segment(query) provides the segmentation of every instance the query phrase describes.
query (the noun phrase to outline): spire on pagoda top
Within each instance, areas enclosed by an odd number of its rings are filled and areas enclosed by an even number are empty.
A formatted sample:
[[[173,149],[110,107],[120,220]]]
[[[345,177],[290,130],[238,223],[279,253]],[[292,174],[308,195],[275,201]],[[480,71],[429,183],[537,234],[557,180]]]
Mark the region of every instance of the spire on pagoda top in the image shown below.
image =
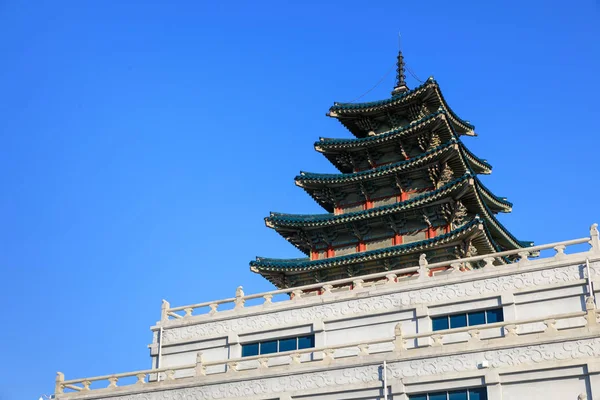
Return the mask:
[[[394,96],[408,91],[409,89],[406,84],[405,77],[406,79],[405,72],[405,64],[403,55],[401,50],[399,50],[397,58],[396,86],[394,88],[391,94]]]

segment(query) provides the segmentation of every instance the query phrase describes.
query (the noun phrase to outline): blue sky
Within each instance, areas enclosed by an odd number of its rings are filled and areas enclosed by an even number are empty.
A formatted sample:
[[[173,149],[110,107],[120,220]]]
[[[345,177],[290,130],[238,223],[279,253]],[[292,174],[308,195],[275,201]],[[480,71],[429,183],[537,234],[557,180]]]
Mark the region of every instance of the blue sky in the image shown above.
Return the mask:
[[[367,91],[395,64],[398,32],[402,31],[405,59],[422,81],[434,74],[454,112],[475,124],[480,137],[464,139],[468,147],[495,167],[493,174],[482,178],[488,188],[514,202],[514,213],[499,217],[516,236],[539,244],[585,236],[591,223],[600,221],[598,74],[600,67],[599,5],[593,1],[422,2],[390,1],[311,1],[296,3],[273,1],[240,2],[0,1],[0,186],[0,249],[3,361],[0,376],[0,399],[34,399],[52,391],[55,370],[74,378],[148,368],[149,327],[159,318],[161,298],[180,305],[232,296],[240,284],[249,294],[270,289],[271,285],[249,271],[248,262],[256,256],[296,257],[299,253],[262,222],[269,211],[304,213],[322,212],[316,203],[292,182],[298,171],[334,172],[334,168],[311,146],[318,137],[350,137],[341,124],[324,116],[333,101],[350,101]],[[393,73],[363,99],[387,98],[394,82]]]

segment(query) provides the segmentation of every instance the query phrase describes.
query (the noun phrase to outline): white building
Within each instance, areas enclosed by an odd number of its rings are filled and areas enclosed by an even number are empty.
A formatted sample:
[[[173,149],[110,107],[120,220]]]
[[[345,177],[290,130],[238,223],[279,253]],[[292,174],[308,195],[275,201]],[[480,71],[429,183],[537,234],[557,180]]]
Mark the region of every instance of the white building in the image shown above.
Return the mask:
[[[512,203],[491,193],[476,177],[491,172],[491,166],[468,151],[460,136],[474,136],[473,127],[450,110],[433,78],[411,91],[405,85],[402,53],[398,56],[398,80],[390,99],[362,104],[335,104],[328,115],[341,121],[357,139],[321,139],[315,146],[340,170],[341,174],[301,174],[295,181],[329,212],[315,216],[272,213],[265,222],[308,256],[303,259],[280,260],[259,258],[251,263],[251,269],[273,282],[280,290],[246,296],[240,286],[232,298],[174,308],[164,301],[161,320],[152,328],[151,369],[75,380],[57,373],[55,396],[60,400],[102,399],[107,400],[300,400],[379,399],[408,400],[572,400],[600,399],[600,318],[595,297],[600,289],[600,247],[597,225],[592,226],[588,237],[540,246],[516,240],[494,216],[511,210]]]

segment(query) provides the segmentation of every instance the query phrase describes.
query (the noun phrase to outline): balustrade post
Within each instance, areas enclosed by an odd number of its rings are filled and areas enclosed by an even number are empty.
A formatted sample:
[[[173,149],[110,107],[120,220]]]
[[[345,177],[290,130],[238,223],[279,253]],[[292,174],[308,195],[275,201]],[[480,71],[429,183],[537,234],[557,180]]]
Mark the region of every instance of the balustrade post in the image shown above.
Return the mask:
[[[358,289],[363,288],[363,286],[364,280],[360,279],[355,279],[357,280],[353,280],[353,289]]]
[[[245,300],[244,299],[244,293],[243,288],[242,286],[238,286],[236,290],[235,303],[235,305],[234,309],[239,309],[244,307]]]
[[[332,293],[333,285],[328,284],[324,284],[322,288],[322,295],[328,295]]]
[[[118,377],[114,376],[112,376],[108,378],[109,383],[108,388],[115,388],[117,387]]]
[[[301,358],[301,354],[299,353],[293,353],[290,355],[291,359],[291,364],[292,364],[296,365],[301,363],[300,356]]]
[[[273,296],[272,294],[265,294],[263,297],[264,301],[263,305],[268,305],[272,304],[272,300]]]
[[[259,358],[258,360],[259,364],[259,368],[262,369],[267,369],[269,367],[268,364],[269,359],[267,358]]]
[[[425,280],[429,275],[429,268],[427,267],[428,263],[426,258],[426,254],[421,254],[419,258],[419,274],[418,279],[421,280]]]
[[[145,380],[146,374],[144,373],[138,373],[140,374],[136,374],[137,380],[136,384],[145,384]]]
[[[64,383],[63,385],[64,379],[64,375],[62,372],[58,372],[56,373],[55,384],[55,394],[60,394],[64,393]]]
[[[165,321],[168,320],[168,311],[170,307],[170,303],[167,301],[163,299],[162,301],[161,310],[161,321]]]
[[[485,263],[484,268],[493,268],[494,266],[493,262],[494,264],[495,259],[494,257],[486,257],[483,259]]]
[[[596,309],[595,300],[593,296],[589,296],[587,297],[586,298],[586,305],[585,303],[586,311],[586,317],[587,325],[588,327],[595,326],[598,324],[597,318],[596,315]]]
[[[526,265],[530,262],[529,261],[528,257],[530,256],[530,252],[528,251],[520,251],[522,252],[518,252],[519,257],[518,264],[521,265]]]
[[[548,319],[543,321],[543,322],[546,326],[546,329],[543,331],[546,333],[550,333],[550,334],[558,332],[558,331],[555,325],[556,325],[556,320],[554,319]]]
[[[295,301],[301,299],[303,294],[303,291],[299,289],[292,291],[293,296],[293,300]]]
[[[392,284],[396,282],[397,275],[395,274],[387,274],[386,276],[387,282],[386,280],[386,284]]]
[[[564,245],[558,245],[553,247],[556,253],[555,253],[554,257],[559,260],[563,258],[565,256],[565,252],[566,246]]]
[[[324,355],[323,361],[326,363],[329,363],[333,361],[334,359],[334,354],[335,350],[333,349],[326,349],[323,351]]]
[[[238,370],[238,362],[231,362],[227,363],[228,369],[227,367],[227,372],[237,372]]]
[[[459,272],[460,272],[460,268],[461,264],[459,263],[452,263],[450,264],[451,270],[450,268],[450,273]]]
[[[175,379],[175,371],[171,369],[171,370],[166,371],[166,380],[170,381]]]
[[[196,355],[196,360],[195,375],[198,376],[205,376],[206,374],[206,368],[204,364],[203,356],[203,352],[198,352]]]
[[[368,352],[369,346],[368,344],[360,344],[357,346],[359,350],[358,356],[362,356],[369,355],[369,350]]]
[[[81,382],[83,387],[82,386],[82,391],[89,391],[90,389],[91,381],[87,380],[84,380]]]
[[[192,307],[187,307],[184,309],[185,313],[184,318],[189,317],[193,316],[192,315],[193,309]]]
[[[431,336],[432,340],[433,338],[433,342],[432,346],[434,347],[438,347],[443,345],[443,336],[439,334],[436,334]]]
[[[401,323],[397,323],[395,326],[394,331],[394,347],[397,352],[401,351],[405,349],[405,343],[403,337],[402,327]]]
[[[595,223],[591,225],[590,230],[590,241],[591,247],[590,251],[596,253],[600,252],[600,243],[599,236],[598,225],[599,224]]]
[[[475,342],[480,341],[480,335],[481,331],[479,329],[475,329],[473,330],[469,330],[468,332],[470,336],[470,342]]]
[[[210,309],[209,314],[212,315],[213,315],[218,312],[218,304],[216,303],[212,303],[210,304],[209,305]]]
[[[504,326],[505,330],[506,330],[505,337],[517,337],[518,335],[517,330],[517,326],[515,324],[511,324]]]

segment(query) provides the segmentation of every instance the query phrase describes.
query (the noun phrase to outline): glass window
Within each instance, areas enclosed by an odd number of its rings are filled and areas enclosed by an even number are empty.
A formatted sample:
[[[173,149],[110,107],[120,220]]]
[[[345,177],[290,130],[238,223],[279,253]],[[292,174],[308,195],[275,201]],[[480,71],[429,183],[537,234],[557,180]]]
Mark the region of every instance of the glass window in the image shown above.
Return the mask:
[[[467,325],[467,319],[466,314],[456,314],[450,316],[450,326],[451,328],[455,328],[466,327]]]
[[[444,316],[440,317],[433,317],[432,320],[432,327],[433,331],[435,331],[449,329],[449,325],[448,318],[447,316]]]
[[[481,387],[483,388],[469,389],[469,400],[487,400],[487,396],[486,387]]]
[[[498,308],[496,309],[488,310],[486,311],[487,317],[487,323],[491,323],[500,322],[504,321],[503,316],[503,310],[502,308]]]
[[[282,339],[279,340],[279,352],[282,352],[296,350],[297,346],[297,339],[295,336],[294,338]]]
[[[486,387],[471,389],[466,390],[466,389],[461,390],[430,393],[427,393],[415,395],[409,395],[409,400],[487,400],[487,396]]]
[[[298,349],[306,349],[314,347],[314,335],[287,338],[277,339],[254,343],[242,344],[242,357],[256,356],[262,354],[270,354],[280,352],[292,351]]]
[[[307,336],[303,336],[298,338],[298,349],[303,349],[310,348],[314,347],[314,335],[311,335]]]
[[[244,357],[255,356],[259,354],[259,343],[253,343],[249,344],[246,344],[242,345],[242,357]]]
[[[260,342],[260,354],[269,354],[278,352],[277,347],[277,340],[274,340],[270,341]]]
[[[430,393],[429,396],[429,400],[447,400],[447,392],[439,392],[435,393]]]
[[[467,391],[465,390],[462,390],[458,391],[454,391],[448,392],[448,400],[468,400],[467,393]]]
[[[468,325],[471,326],[477,325],[481,325],[486,323],[486,318],[485,320],[486,315],[485,311],[479,311],[475,312],[472,312],[468,313]]]

